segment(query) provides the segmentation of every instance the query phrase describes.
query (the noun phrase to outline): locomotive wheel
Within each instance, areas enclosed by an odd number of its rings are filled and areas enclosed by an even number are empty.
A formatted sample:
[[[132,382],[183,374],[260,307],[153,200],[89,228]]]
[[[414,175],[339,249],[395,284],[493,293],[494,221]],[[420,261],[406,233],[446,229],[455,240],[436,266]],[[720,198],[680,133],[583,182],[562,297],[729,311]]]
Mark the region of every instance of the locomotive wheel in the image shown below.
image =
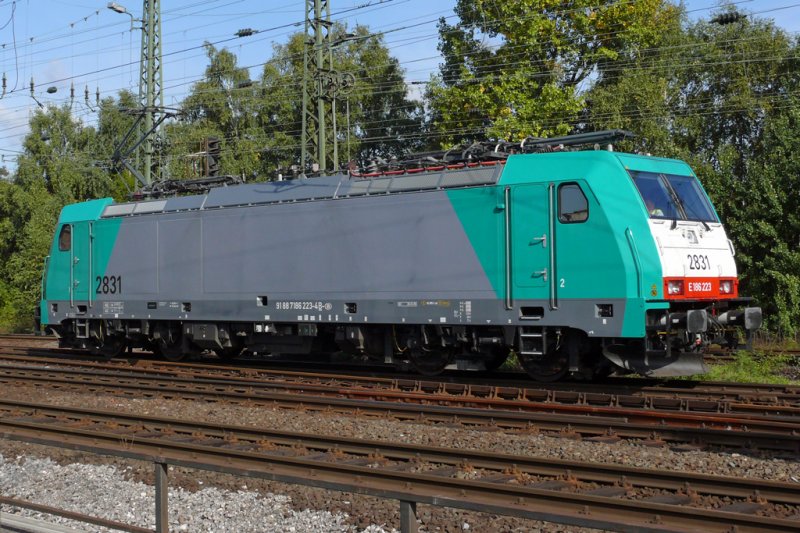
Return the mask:
[[[569,368],[567,355],[564,350],[556,350],[546,354],[537,356],[527,355],[519,355],[521,364],[529,376],[535,380],[541,382],[553,382],[562,379],[567,373]]]
[[[92,351],[93,354],[98,355],[108,360],[110,360],[123,354],[127,346],[127,342],[124,336],[113,336],[111,337],[106,337],[103,343],[96,346]]]
[[[173,362],[177,362],[183,359],[186,355],[183,351],[181,341],[166,342],[162,340],[158,342],[158,350],[159,354],[169,361]]]
[[[432,376],[440,374],[452,361],[454,356],[453,350],[449,349],[443,349],[433,350],[422,348],[417,348],[409,351],[409,359],[412,365],[417,372],[423,375]]]

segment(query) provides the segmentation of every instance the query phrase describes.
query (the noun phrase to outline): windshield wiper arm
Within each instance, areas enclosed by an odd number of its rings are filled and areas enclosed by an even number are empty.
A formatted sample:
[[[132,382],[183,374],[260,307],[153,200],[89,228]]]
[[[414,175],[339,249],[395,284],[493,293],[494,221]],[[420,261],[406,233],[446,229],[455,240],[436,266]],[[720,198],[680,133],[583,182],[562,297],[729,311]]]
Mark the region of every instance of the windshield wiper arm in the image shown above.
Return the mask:
[[[664,174],[659,174],[659,178],[660,178],[672,200],[676,207],[678,212],[684,220],[688,218],[684,205],[677,193],[674,189],[669,181]],[[671,229],[675,229],[677,226],[677,217],[673,217]]]
[[[688,215],[684,203],[671,184],[665,175],[661,174],[667,184],[667,187],[671,197],[678,207],[681,213],[685,220],[691,220]],[[705,220],[701,219],[697,219],[702,223],[704,227],[707,231],[711,231],[710,227]],[[678,224],[674,218],[672,229]]]

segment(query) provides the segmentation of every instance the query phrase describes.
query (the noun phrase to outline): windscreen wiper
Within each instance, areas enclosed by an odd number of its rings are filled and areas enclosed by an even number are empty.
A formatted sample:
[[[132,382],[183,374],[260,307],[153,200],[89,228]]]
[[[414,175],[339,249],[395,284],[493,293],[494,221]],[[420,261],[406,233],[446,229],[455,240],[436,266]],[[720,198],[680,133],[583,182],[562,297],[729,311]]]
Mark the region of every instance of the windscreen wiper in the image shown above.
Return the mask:
[[[684,220],[688,218],[684,205],[682,201],[664,174],[659,174],[659,178],[660,178],[677,209],[678,213]],[[671,229],[676,229],[678,217],[673,217]]]
[[[685,220],[691,220],[685,207],[684,203],[671,184],[664,174],[659,175],[667,185],[668,190],[673,200],[679,208],[680,212]],[[711,231],[710,227],[705,220],[701,219],[696,220],[701,222],[706,230],[707,231]],[[676,227],[677,223],[677,219],[673,219],[672,230]]]

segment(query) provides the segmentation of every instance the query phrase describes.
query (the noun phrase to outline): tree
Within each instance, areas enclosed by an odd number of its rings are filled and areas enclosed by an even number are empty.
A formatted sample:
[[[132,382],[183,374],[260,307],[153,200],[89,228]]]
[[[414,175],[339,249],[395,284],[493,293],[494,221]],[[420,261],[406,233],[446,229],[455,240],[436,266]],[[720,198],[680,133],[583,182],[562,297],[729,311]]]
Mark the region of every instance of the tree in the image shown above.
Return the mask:
[[[433,79],[427,91],[433,128],[442,144],[486,138],[520,140],[528,136],[546,136],[569,133],[584,107],[583,86],[604,77],[615,65],[635,57],[638,49],[660,45],[666,32],[679,23],[680,11],[677,6],[662,0],[639,0],[632,2],[600,2],[581,0],[567,4],[537,0],[459,0],[456,7],[459,23],[451,25],[442,20],[439,25],[440,40],[439,49],[445,58],[439,76]]]
[[[203,79],[194,85],[190,94],[182,104],[182,116],[180,122],[167,128],[167,137],[170,141],[170,150],[174,159],[170,169],[175,177],[185,177],[192,173],[186,154],[200,151],[203,140],[209,137],[218,137],[221,141],[221,169],[223,174],[251,176],[260,169],[259,154],[256,139],[261,137],[257,108],[260,100],[254,97],[248,69],[238,66],[236,56],[228,50],[219,50],[210,44],[205,44],[209,62]]]
[[[339,69],[354,76],[355,82],[351,94],[341,99],[350,101],[352,133],[355,143],[352,149],[360,161],[376,158],[389,159],[393,157],[400,158],[404,154],[422,147],[422,108],[420,103],[409,98],[403,70],[397,59],[391,56],[382,36],[373,34],[364,26],[357,26],[351,35],[344,37],[344,44],[336,48],[334,58],[340,62]],[[341,28],[337,33],[342,34],[347,28]]]
[[[363,162],[375,158],[387,159],[397,157],[419,146],[422,121],[422,105],[410,98],[399,62],[390,54],[381,35],[372,33],[364,26],[356,26],[351,33],[345,25],[337,23],[331,27],[332,54],[334,70],[343,75],[351,77],[353,84],[349,91],[335,94],[337,107],[336,115],[340,165],[347,157]],[[266,99],[261,109],[262,124],[267,135],[265,157],[278,166],[299,163],[302,108],[303,49],[304,34],[292,35],[287,45],[276,45],[272,59],[265,65],[262,75],[262,86],[265,93],[272,96]]]
[[[112,180],[96,164],[97,160],[92,155],[96,134],[94,128],[86,128],[72,117],[69,107],[49,106],[35,112],[30,121],[30,130],[23,142],[23,153],[19,158],[13,183],[0,182],[0,269],[3,281],[0,287],[4,302],[0,309],[0,319],[8,329],[29,329],[32,323],[33,308],[38,298],[44,257],[47,255],[61,207],[65,204],[109,195]]]
[[[72,117],[69,107],[48,106],[45,110],[36,110],[30,121],[30,131],[23,141],[23,153],[18,160],[18,166],[15,182],[26,190],[34,188],[36,184],[42,184],[48,192],[58,197],[64,203],[100,197],[108,195],[110,188],[110,177],[98,168],[92,153],[96,133],[93,128],[86,128]]]

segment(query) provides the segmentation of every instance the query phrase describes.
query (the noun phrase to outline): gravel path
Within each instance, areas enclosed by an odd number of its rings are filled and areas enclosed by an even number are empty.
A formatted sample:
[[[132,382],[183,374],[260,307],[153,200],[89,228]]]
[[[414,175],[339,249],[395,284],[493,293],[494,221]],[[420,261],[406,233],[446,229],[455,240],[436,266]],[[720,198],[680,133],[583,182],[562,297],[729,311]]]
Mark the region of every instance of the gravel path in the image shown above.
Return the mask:
[[[625,440],[612,444],[530,434],[511,435],[500,431],[479,431],[441,425],[437,426],[327,414],[211,403],[125,398],[66,393],[27,387],[8,387],[2,392],[5,398],[160,416],[271,429],[499,452],[511,454],[597,462],[678,471],[689,471],[739,477],[800,482],[800,463],[795,456],[740,450],[736,452],[718,453],[698,450],[676,451],[661,447],[649,447]],[[291,500],[281,504],[296,511],[311,509],[329,511],[340,524],[366,529],[377,523],[388,529],[399,528],[399,507],[397,502],[259,480],[238,478],[214,473],[176,469],[170,472],[170,487],[181,487],[188,494],[203,494],[210,487],[236,494],[254,492],[273,500],[273,493],[289,495]],[[426,531],[451,533],[467,531],[585,531],[579,529],[537,522],[420,505],[418,513]],[[60,465],[79,462],[97,465],[117,465],[117,473],[128,481],[152,484],[152,469],[150,465],[49,448],[38,447],[0,440],[0,452],[8,456],[51,457]],[[213,504],[213,497],[202,497],[202,501],[212,503],[205,512],[210,516],[219,514]],[[195,521],[204,515],[189,511]],[[192,527],[188,531],[211,531]]]

